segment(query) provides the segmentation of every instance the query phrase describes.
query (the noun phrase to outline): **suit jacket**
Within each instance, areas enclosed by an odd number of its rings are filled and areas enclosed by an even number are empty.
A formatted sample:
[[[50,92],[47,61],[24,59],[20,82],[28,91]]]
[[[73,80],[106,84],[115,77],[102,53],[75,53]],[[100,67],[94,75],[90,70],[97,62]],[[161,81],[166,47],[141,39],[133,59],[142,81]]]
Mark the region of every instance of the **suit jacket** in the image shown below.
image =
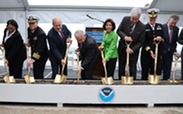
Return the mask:
[[[179,29],[176,25],[173,29],[173,32],[171,40],[171,43],[169,40],[169,34],[168,25],[166,24],[163,25],[164,35],[164,43],[162,45],[162,53],[166,55],[169,50],[172,55],[175,51],[176,53],[176,48],[178,39],[178,35]]]
[[[91,71],[91,68],[93,68],[95,64],[96,62],[97,64],[97,59],[99,58],[100,52],[94,39],[87,35],[86,34],[86,39],[84,43],[80,44],[78,44],[80,51],[80,59],[82,60],[81,64],[81,68],[82,67],[85,69],[89,69],[86,71]]]
[[[151,50],[155,53],[155,45],[153,39],[158,36],[161,36],[164,40],[163,26],[161,24],[157,23],[155,23],[154,32],[150,24],[148,22],[146,25],[145,40],[144,44],[143,51],[145,51],[149,53],[150,49]],[[161,55],[162,53],[162,44],[165,42],[161,42],[158,47],[158,55]]]
[[[48,51],[46,39],[46,35],[44,31],[39,27],[37,27],[35,31],[32,33],[29,27],[28,30],[28,42],[30,43],[31,49],[31,53],[33,54],[31,54],[33,59],[36,60],[41,60],[42,56],[43,58],[47,58],[47,51]]]
[[[59,62],[63,59],[64,59],[66,48],[67,47],[66,40],[67,38],[71,38],[71,33],[68,28],[64,25],[62,25],[62,30],[61,30],[63,33],[63,38],[61,38],[58,32],[53,28],[52,27],[48,33],[48,38],[50,49],[50,54],[52,54],[55,60],[57,60]]]
[[[178,38],[178,42],[183,45],[183,29],[182,29],[180,34]],[[181,57],[181,61],[183,61],[183,49],[182,47]],[[182,65],[182,62],[181,63]],[[183,74],[182,73],[182,75],[183,75]],[[183,78],[183,77],[182,76],[182,78]]]
[[[138,24],[136,24],[134,29],[132,33],[130,33],[130,28],[131,24],[130,19],[132,17],[127,16],[125,17],[124,17],[117,30],[117,33],[120,37],[119,45],[122,45],[119,47],[124,48],[126,48],[126,46],[124,38],[126,36],[131,36],[133,41],[132,40],[132,45],[131,43],[130,47],[134,52],[139,52],[139,48],[143,45],[145,32],[145,25],[140,21],[136,23]]]
[[[3,41],[3,45],[5,50],[5,56],[9,63],[19,63],[23,62],[26,58],[26,50],[25,46],[23,42],[22,36],[20,34],[18,30],[16,30],[16,32],[9,38],[5,41],[6,34],[7,30],[7,27],[4,31]]]
[[[117,36],[116,32],[112,31],[106,36],[107,32],[106,31],[106,29],[103,34],[103,39],[102,44],[104,47],[104,54],[105,58],[107,61],[112,58],[117,58],[118,56],[117,48],[118,34]]]
[[[182,29],[180,34],[178,38],[178,42],[183,45],[183,29]]]

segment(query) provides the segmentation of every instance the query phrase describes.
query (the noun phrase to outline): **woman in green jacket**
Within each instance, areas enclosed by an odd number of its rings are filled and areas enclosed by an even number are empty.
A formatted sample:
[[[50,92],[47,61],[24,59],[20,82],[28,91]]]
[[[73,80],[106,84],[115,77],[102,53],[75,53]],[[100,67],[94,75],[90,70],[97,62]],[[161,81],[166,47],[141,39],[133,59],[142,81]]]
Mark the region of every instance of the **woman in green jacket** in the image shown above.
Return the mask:
[[[107,76],[112,76],[114,75],[114,71],[116,66],[117,57],[118,57],[117,47],[118,35],[114,31],[116,26],[113,20],[112,19],[108,19],[104,22],[103,27],[104,30],[103,35],[103,39],[102,43],[99,47],[100,50],[103,50],[104,54],[104,58],[103,63],[106,64],[107,72]]]

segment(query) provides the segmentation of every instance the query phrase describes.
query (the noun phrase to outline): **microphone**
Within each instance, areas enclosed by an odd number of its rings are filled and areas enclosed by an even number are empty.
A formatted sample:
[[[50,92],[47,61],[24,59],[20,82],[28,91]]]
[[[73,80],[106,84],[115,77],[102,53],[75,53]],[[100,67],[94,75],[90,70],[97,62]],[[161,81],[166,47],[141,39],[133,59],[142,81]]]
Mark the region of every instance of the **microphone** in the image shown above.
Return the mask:
[[[87,14],[86,16],[91,19],[93,20],[94,18]]]
[[[101,20],[90,16],[90,15],[87,14],[86,16],[91,19],[94,20],[96,20],[103,23],[105,22]]]

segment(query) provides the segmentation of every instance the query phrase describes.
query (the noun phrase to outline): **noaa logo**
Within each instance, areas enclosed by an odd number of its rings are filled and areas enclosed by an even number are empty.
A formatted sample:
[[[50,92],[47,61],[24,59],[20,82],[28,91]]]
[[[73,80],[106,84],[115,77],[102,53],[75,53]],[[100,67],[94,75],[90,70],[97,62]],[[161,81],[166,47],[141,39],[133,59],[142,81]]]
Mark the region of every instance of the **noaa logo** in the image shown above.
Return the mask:
[[[114,99],[115,95],[114,91],[110,88],[108,87],[103,88],[101,91],[100,89],[99,96],[100,100],[107,103],[112,101]]]

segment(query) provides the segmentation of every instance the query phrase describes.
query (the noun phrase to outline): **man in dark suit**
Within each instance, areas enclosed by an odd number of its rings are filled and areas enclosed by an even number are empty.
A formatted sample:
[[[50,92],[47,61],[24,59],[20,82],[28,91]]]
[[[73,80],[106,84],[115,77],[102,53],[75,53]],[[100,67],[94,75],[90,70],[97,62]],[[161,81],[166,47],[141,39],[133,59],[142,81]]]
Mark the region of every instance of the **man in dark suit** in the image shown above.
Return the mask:
[[[156,24],[156,20],[158,16],[159,9],[153,8],[148,10],[147,11],[149,18],[149,23],[146,24],[145,36],[145,40],[144,44],[142,48],[141,54],[141,58],[142,76],[142,80],[147,80],[149,74],[154,75],[154,69],[155,51],[155,42],[160,42],[159,46],[158,47],[158,52],[157,69],[156,74],[159,75],[161,75],[162,63],[162,50],[163,36],[164,38],[163,31],[163,26],[161,24],[157,23]]]
[[[33,72],[35,79],[43,79],[44,77],[44,71],[47,59],[48,59],[48,50],[46,40],[46,35],[44,31],[38,26],[38,21],[39,19],[37,17],[33,16],[29,16],[28,21],[29,26],[27,30],[28,32],[28,41],[27,46],[30,46],[31,48],[31,58],[32,59],[28,60],[28,63],[29,67],[32,63],[33,65]]]
[[[139,52],[140,47],[143,45],[145,31],[145,27],[143,23],[139,20],[141,13],[141,9],[139,8],[133,8],[131,11],[131,16],[128,16],[124,17],[117,30],[117,33],[120,37],[119,45],[118,49],[119,61],[119,79],[121,79],[121,76],[125,76],[125,72],[126,60],[127,59],[126,56],[128,52],[130,55],[129,63],[130,71],[130,76],[133,76],[135,80],[136,78],[136,70],[137,70],[136,66],[138,58]],[[126,43],[124,42],[131,42],[130,48],[126,48]]]
[[[183,81],[183,48],[182,46],[181,55],[181,78]],[[182,29],[178,38],[178,42],[182,45],[183,45],[183,29]]]
[[[56,75],[56,74],[60,74],[62,67],[64,64],[66,65],[64,71],[64,75],[67,75],[67,61],[64,60],[64,58],[67,46],[67,42],[72,42],[71,38],[71,34],[70,30],[65,26],[67,25],[62,24],[62,20],[58,17],[54,17],[56,18],[53,18],[52,22],[53,26],[48,33],[48,39],[50,48],[49,52],[49,56],[52,68],[52,79],[54,79]],[[60,70],[57,69],[61,68],[60,69]]]
[[[173,53],[176,56],[180,55],[176,52],[177,43],[178,39],[179,28],[176,25],[179,20],[179,16],[174,14],[175,15],[171,15],[167,23],[163,25],[164,35],[164,43],[162,45],[162,54],[163,60],[162,58],[163,62],[163,80],[166,80],[170,78],[171,73],[171,69],[173,57]]]
[[[84,33],[83,31],[79,30],[78,29],[75,33],[75,37],[78,43],[79,48],[78,49],[78,50],[80,53],[81,66],[77,72],[78,73],[80,74],[81,72],[81,78],[84,79],[89,79],[87,80],[93,79],[93,74],[97,64],[100,56],[100,52],[94,39],[89,36],[85,34]]]

